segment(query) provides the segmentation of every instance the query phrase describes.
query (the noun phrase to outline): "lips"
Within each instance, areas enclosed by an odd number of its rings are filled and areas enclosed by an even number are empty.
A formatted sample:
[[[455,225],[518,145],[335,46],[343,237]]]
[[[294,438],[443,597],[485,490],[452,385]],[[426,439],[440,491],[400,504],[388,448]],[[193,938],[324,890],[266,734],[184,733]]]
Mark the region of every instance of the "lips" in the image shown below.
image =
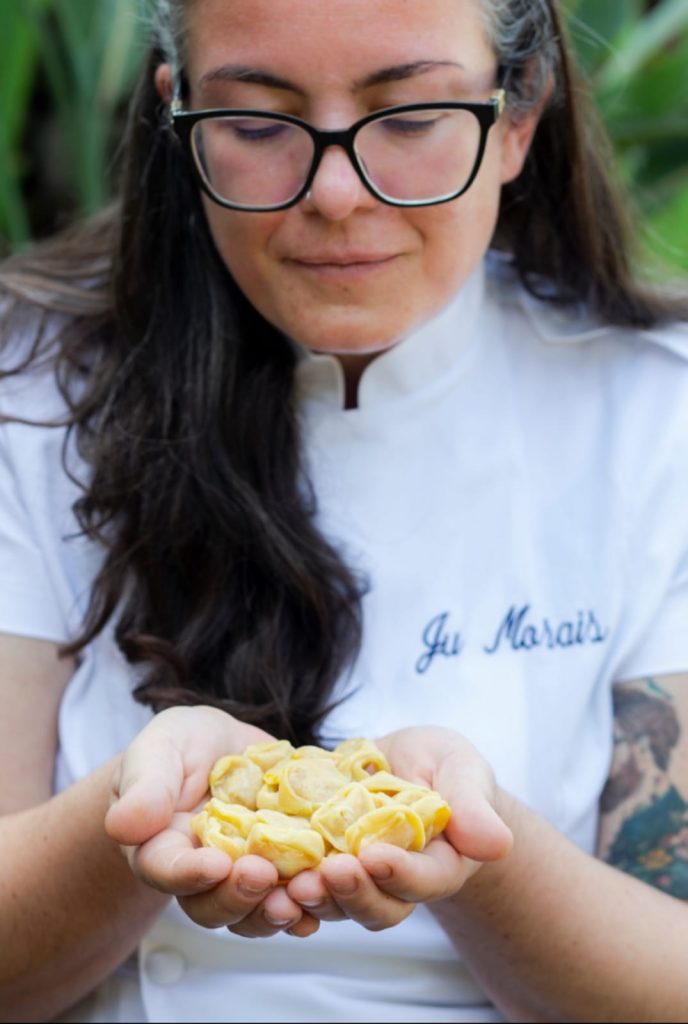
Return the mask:
[[[352,266],[358,263],[382,263],[392,257],[386,253],[382,253],[378,255],[367,253],[362,254],[355,253],[344,256],[335,255],[313,256],[309,256],[305,258],[301,258],[297,256],[292,257],[296,263],[304,263],[308,266],[320,266],[323,264],[330,266]]]
[[[383,263],[393,259],[395,254],[377,253],[360,253],[334,254],[325,253],[315,256],[310,254],[306,257],[292,256],[291,261],[308,266],[329,266],[344,267]]]

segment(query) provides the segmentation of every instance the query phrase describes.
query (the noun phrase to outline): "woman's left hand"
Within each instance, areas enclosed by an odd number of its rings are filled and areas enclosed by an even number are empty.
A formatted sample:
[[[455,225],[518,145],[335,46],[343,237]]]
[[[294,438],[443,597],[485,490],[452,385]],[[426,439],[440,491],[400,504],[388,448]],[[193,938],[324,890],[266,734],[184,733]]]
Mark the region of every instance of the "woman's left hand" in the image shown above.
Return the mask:
[[[369,930],[382,930],[398,924],[411,913],[416,904],[443,900],[455,894],[484,862],[504,858],[512,846],[512,834],[495,809],[498,793],[491,767],[464,737],[448,729],[435,727],[402,729],[376,741],[388,758],[393,772],[406,779],[436,790],[451,804],[452,817],[443,835],[433,839],[422,853],[408,852],[387,844],[372,844],[362,849],[358,858],[345,854],[326,858],[318,871],[302,872],[288,884],[287,892],[307,913],[320,920],[353,919]]]

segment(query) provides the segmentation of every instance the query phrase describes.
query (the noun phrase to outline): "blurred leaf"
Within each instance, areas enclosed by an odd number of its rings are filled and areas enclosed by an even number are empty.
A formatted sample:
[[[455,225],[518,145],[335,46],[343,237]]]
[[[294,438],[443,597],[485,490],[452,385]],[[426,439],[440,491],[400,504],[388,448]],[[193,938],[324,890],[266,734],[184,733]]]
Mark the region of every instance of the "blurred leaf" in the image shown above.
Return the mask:
[[[29,115],[29,106],[38,57],[38,43],[32,22],[26,18],[22,7],[12,3],[0,3],[0,37],[3,41],[3,53],[0,62],[0,234],[12,248],[27,241],[30,235],[29,219],[21,189],[24,166],[20,149],[21,135]]]
[[[106,201],[109,187],[107,169],[110,153],[110,132],[115,107],[131,84],[130,76],[134,67],[135,0],[54,0],[51,12],[39,11],[36,6],[42,0],[26,0],[32,7],[41,47],[41,57],[53,91],[56,111],[65,143],[76,189],[79,211],[86,214],[94,212]]]
[[[13,172],[14,161],[10,153],[5,134],[0,131],[0,191],[0,239],[6,244],[0,248],[16,248],[29,240],[31,234],[27,210],[21,191],[19,174]]]
[[[688,224],[688,172],[685,172],[683,186],[674,190],[673,195],[654,212],[646,217],[646,234],[649,246],[662,263],[672,265],[684,272],[688,272],[688,246],[686,234],[686,228]]]
[[[623,144],[638,131],[645,137],[658,139],[673,134],[688,135],[688,34],[671,48],[660,54],[647,65],[641,74],[635,75],[624,88],[613,93],[606,92],[598,96],[598,104],[613,141]],[[653,129],[647,123],[652,121],[658,122]]]
[[[642,16],[644,8],[643,0],[573,0],[569,0],[564,6],[567,11],[570,33],[580,61],[587,73],[593,73],[598,66],[609,59],[614,50],[614,44],[624,30],[636,22]]]
[[[684,0],[662,0],[643,17],[627,24],[618,36],[618,45],[597,76],[597,86],[599,93],[623,89],[648,61],[688,30],[688,2]],[[616,6],[605,3],[600,7]]]
[[[0,62],[0,128],[9,144],[13,143],[26,118],[26,109],[35,68],[37,47],[35,33],[31,24],[23,17],[19,8],[12,4],[0,4],[0,36],[3,40],[3,58]]]
[[[642,215],[651,253],[665,266],[685,267],[688,244],[688,215],[684,195],[688,162],[688,0],[661,0],[652,6],[647,2],[601,2],[597,0],[566,0],[574,45],[585,66],[601,116],[619,158],[621,172]]]
[[[143,56],[142,47],[138,44],[139,26],[135,3],[114,1],[107,31],[107,44],[104,52],[99,76],[98,95],[100,102],[109,108],[114,107],[119,100],[130,92]]]

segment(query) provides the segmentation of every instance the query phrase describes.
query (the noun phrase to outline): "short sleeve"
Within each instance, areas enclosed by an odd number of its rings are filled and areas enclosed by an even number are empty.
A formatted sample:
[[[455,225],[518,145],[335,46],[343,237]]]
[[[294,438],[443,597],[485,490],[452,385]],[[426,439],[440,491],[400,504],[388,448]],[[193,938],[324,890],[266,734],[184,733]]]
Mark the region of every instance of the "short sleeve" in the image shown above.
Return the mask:
[[[22,498],[10,451],[7,425],[0,424],[0,632],[63,642],[68,638],[67,625],[52,584],[45,557],[35,537],[30,516]]]
[[[678,567],[660,604],[644,635],[620,667],[617,677],[618,682],[649,676],[688,671],[688,552]]]
[[[625,652],[615,676],[617,682],[649,676],[688,671],[688,360],[673,361],[671,378],[665,378],[657,388],[654,406],[643,410],[636,420],[644,426],[642,442],[639,431],[634,441],[637,458],[630,487],[638,497],[630,536],[625,599],[628,609],[625,622],[629,627]]]

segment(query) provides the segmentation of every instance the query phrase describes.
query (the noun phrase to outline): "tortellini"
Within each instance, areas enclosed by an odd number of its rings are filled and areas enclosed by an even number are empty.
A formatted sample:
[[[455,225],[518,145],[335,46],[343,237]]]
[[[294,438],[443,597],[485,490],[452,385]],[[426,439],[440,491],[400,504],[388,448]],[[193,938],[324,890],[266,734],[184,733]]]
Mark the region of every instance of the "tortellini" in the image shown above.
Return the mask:
[[[383,753],[372,741],[360,738],[345,741],[331,752],[313,745],[295,748],[286,740],[250,745],[243,754],[223,757],[215,763],[208,779],[211,798],[192,820],[192,830],[203,845],[221,849],[235,860],[248,853],[265,857],[275,865],[283,882],[305,869],[316,868],[327,855],[340,852],[357,855],[362,848],[374,842],[386,842],[411,851],[420,851],[448,825],[450,808],[437,792],[394,776]]]

